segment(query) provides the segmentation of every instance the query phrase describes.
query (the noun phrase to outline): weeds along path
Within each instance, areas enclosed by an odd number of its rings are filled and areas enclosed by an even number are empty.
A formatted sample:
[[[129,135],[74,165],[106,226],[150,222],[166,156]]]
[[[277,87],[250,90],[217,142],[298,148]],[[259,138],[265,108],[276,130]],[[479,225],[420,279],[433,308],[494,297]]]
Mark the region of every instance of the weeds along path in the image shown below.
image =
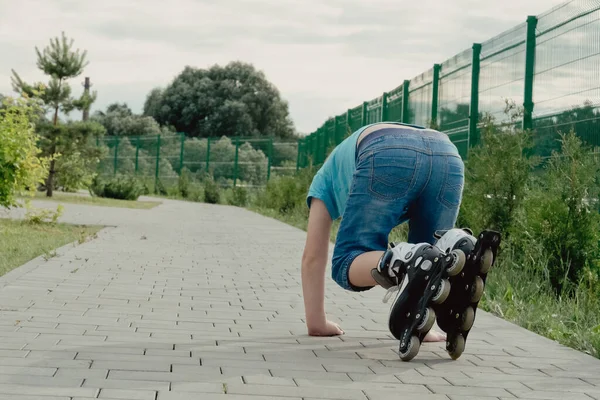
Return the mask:
[[[46,395],[48,399],[91,398],[154,399],[226,399],[224,393],[237,395],[231,399],[377,399],[418,398],[424,400],[481,398],[600,399],[600,360],[561,346],[479,310],[464,353],[458,361],[451,361],[444,349],[444,343],[424,343],[417,357],[407,364],[398,359],[397,344],[387,330],[388,305],[382,303],[383,289],[354,294],[340,290],[328,279],[326,309],[329,317],[340,323],[347,334],[341,337],[317,338],[306,336],[300,276],[300,261],[305,239],[305,232],[240,208],[163,200],[163,204],[149,211],[66,204],[61,222],[108,225],[95,239],[77,246],[65,246],[47,261],[37,258],[0,279],[0,399],[28,399]],[[53,207],[49,202],[37,202],[36,207]],[[21,210],[11,215],[19,218]]]

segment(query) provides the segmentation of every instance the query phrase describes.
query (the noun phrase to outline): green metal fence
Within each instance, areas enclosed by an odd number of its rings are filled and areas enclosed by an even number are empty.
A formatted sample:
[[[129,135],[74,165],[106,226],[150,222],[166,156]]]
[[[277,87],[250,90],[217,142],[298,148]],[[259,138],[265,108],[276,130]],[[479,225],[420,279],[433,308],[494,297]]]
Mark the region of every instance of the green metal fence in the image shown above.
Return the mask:
[[[109,136],[97,141],[96,145],[101,147],[104,151],[98,167],[99,176],[129,175],[137,177],[141,180],[153,185],[161,184],[166,187],[177,184],[180,175],[185,171],[190,177],[201,179],[208,172],[221,186],[238,186],[255,187],[264,186],[273,175],[294,174],[297,165],[298,145],[297,141],[282,141],[271,138],[245,138],[241,137],[201,138],[187,138],[184,134],[151,136]]]
[[[395,121],[434,127],[446,133],[457,146],[462,157],[467,158],[469,148],[479,142],[480,123],[484,114],[492,115],[499,122],[506,122],[505,106],[508,99],[524,109],[523,117],[518,123],[525,129],[533,129],[537,155],[547,156],[558,147],[558,132],[573,129],[589,145],[600,146],[600,26],[600,0],[571,0],[563,3],[538,16],[529,16],[519,25],[484,42],[475,44],[453,57],[438,64],[410,80],[405,80],[400,86],[327,121],[313,133],[299,140],[297,168],[306,167],[310,162],[317,166],[323,163],[329,151],[361,126],[380,121]]]

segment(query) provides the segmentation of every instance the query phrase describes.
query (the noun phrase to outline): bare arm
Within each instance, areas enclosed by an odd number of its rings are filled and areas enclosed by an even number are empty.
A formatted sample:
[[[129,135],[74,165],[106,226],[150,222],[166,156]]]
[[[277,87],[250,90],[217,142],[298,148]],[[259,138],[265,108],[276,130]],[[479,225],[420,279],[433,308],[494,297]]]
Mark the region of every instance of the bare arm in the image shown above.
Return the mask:
[[[327,262],[332,220],[323,202],[313,198],[309,215],[306,243],[302,259],[302,283],[307,326],[310,335],[321,336],[334,335],[343,333],[337,325],[327,320],[324,308],[325,271]]]

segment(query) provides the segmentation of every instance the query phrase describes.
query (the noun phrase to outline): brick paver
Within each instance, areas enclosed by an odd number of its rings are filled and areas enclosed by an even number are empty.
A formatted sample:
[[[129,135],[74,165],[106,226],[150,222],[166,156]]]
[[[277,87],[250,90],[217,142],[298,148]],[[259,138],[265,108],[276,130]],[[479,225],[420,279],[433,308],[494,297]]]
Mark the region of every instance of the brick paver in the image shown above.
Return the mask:
[[[315,338],[306,335],[300,276],[300,260],[305,238],[305,232],[239,208],[172,201],[166,201],[153,210],[136,210],[65,204],[64,222],[108,225],[95,239],[82,245],[61,247],[56,258],[34,260],[0,278],[0,399],[126,399],[157,400],[201,399],[206,400],[341,399],[364,400],[387,399],[453,400],[458,399],[600,399],[600,361],[562,346],[479,310],[463,356],[454,362],[445,353],[443,343],[424,343],[418,356],[408,364],[398,359],[396,342],[386,329],[388,305],[382,303],[383,289],[357,294],[342,291],[328,279],[326,309],[329,317],[340,323],[347,334],[341,337]],[[0,215],[22,217],[22,210]],[[52,203],[36,202],[37,207],[49,207]]]

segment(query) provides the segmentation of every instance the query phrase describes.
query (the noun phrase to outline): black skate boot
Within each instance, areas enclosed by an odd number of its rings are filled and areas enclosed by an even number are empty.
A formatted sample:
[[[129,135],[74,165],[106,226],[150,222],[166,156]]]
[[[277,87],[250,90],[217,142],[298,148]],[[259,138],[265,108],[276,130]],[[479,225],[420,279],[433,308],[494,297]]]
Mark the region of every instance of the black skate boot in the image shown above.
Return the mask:
[[[424,338],[434,324],[436,316],[431,304],[442,304],[447,298],[450,292],[450,286],[447,277],[451,274],[462,269],[465,259],[460,257],[460,253],[445,253],[435,246],[428,243],[413,244],[401,243],[385,252],[376,269],[371,273],[388,290],[383,300],[386,304],[391,294],[397,292],[396,296],[391,305],[388,323],[390,331],[394,337],[400,341],[399,351],[402,361],[409,361],[417,355]]]
[[[446,231],[438,232],[436,236],[436,246],[445,252],[457,252],[462,253],[461,258],[467,259],[461,272],[450,277],[451,290],[446,302],[434,305],[438,326],[447,333],[446,349],[452,359],[457,360],[464,351],[467,337],[474,323],[477,308],[484,291],[486,278],[490,268],[494,264],[502,236],[497,232],[485,230],[476,239],[470,229],[453,229]]]

